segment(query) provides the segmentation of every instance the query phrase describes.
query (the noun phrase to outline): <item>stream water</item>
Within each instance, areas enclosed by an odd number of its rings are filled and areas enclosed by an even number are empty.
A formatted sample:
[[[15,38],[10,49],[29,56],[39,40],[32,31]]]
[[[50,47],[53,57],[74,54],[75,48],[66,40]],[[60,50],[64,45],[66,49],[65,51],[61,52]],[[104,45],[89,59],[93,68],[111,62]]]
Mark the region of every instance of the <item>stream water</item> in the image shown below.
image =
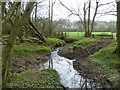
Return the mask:
[[[79,73],[79,72],[76,71],[73,67],[73,61],[75,60],[70,60],[64,57],[59,56],[57,53],[59,49],[57,49],[51,53],[51,61],[52,63],[50,64],[50,62],[50,61],[48,61],[44,64],[42,68],[39,69],[44,69],[49,68],[50,65],[53,67],[53,69],[55,69],[58,73],[60,77],[60,80],[61,84],[65,86],[65,87],[72,88],[93,88],[91,89],[101,88],[101,84],[92,82],[91,80],[83,78]]]

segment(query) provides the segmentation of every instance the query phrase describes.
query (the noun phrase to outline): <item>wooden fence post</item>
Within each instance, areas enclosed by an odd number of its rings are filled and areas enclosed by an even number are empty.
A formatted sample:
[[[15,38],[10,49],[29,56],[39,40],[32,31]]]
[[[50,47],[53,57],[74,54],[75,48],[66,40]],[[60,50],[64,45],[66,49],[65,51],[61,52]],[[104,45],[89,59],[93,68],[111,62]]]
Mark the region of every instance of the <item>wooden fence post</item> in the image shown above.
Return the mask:
[[[66,31],[65,33],[65,37],[67,37]]]

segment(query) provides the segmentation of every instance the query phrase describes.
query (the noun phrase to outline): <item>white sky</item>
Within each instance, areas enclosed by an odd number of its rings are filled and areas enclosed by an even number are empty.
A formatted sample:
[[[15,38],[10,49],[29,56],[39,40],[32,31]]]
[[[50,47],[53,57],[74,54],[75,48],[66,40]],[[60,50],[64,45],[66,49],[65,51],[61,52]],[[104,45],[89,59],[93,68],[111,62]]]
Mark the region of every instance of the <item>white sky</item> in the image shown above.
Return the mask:
[[[63,19],[71,19],[69,20],[73,21],[77,20],[78,22],[79,18],[78,17],[73,15],[70,17],[67,16],[70,15],[70,12],[64,7],[60,4],[58,0],[56,0],[55,6],[54,4],[54,11],[53,16],[54,14],[53,18],[54,20]],[[69,8],[75,11],[78,11],[78,8],[80,8],[80,13],[83,14],[83,10],[82,10],[84,3],[83,5],[84,1],[85,0],[59,0],[65,5]],[[100,13],[101,12],[102,12],[112,9],[115,11],[116,9],[115,4],[116,6],[115,0],[100,0],[100,4],[108,3],[114,1],[114,7],[113,4],[108,5],[101,7],[98,9]],[[43,5],[47,5],[43,7],[45,8],[43,8],[38,12],[38,16],[42,17],[41,16],[42,13],[42,16],[48,17],[48,5],[49,1],[48,3],[49,0],[45,0],[47,1],[44,1]],[[112,20],[116,21],[116,16],[110,15],[103,16],[99,17],[99,15],[97,15],[96,20],[99,21],[108,21]],[[96,6],[95,5],[94,1],[96,0],[91,0],[92,4],[92,7]],[[91,12],[94,12],[94,9],[91,9]],[[91,17],[93,16],[92,14]],[[52,0],[54,1],[55,1],[55,0]]]
[[[70,12],[64,7],[60,4],[58,0],[53,0],[53,2],[56,1],[55,5],[54,5],[53,20],[66,19],[70,19],[71,21],[75,21],[77,20],[78,22],[79,18],[78,17],[73,15],[70,17],[67,16],[70,15]],[[62,3],[72,10],[73,10],[77,11],[78,9],[79,7],[80,9],[80,13],[83,14],[83,10],[82,10],[84,3],[84,1],[87,1],[85,0],[59,0],[63,2]],[[38,14],[37,12],[38,17],[43,17],[41,16],[46,17],[48,17],[48,6],[49,2],[48,1],[50,0],[44,0],[44,3],[39,4],[41,5],[41,4],[43,5],[41,9],[41,7],[39,8],[38,9]],[[114,1],[114,4],[110,5],[104,6],[100,8],[99,9],[100,13],[102,10],[102,12],[106,11],[110,9],[113,9],[115,12],[116,8],[115,6],[116,6],[115,0],[100,0],[100,4],[108,3]],[[97,21],[109,21],[113,20],[116,21],[116,16],[110,15],[103,16],[99,17],[99,15],[97,15],[96,20]],[[26,2],[29,1],[42,1],[40,0],[21,0]],[[92,8],[93,7],[95,6],[94,1],[96,0],[91,0],[92,4]],[[91,12],[94,12],[93,8],[92,10],[91,8]],[[20,0],[14,0],[17,1],[22,1]],[[6,0],[1,0],[4,1],[8,1]],[[92,14],[91,17],[93,16]]]

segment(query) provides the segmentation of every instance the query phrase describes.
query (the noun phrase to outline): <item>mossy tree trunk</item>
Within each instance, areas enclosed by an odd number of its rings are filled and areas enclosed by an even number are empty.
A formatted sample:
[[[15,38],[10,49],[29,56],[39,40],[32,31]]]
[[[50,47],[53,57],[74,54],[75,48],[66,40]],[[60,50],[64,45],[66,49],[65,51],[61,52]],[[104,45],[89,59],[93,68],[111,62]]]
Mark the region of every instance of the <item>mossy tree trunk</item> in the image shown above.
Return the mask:
[[[25,30],[21,29],[18,35],[18,37],[20,41],[20,43],[24,43],[23,36],[24,31]]]
[[[18,37],[21,43],[25,42],[24,41],[23,39],[23,35],[24,31],[23,28],[19,31],[18,36]],[[22,13],[21,12],[21,2],[19,6],[18,7],[18,11],[17,13],[18,15],[17,14],[18,18],[21,18]]]
[[[32,23],[30,19],[29,18],[28,23],[32,28],[29,27],[33,32],[39,39],[40,40],[44,42],[45,42],[45,40],[43,36],[38,30],[36,26]]]
[[[21,18],[16,19],[15,24],[14,23],[13,29],[9,38],[8,39],[8,40],[5,46],[4,47],[3,51],[2,52],[2,81],[3,87],[5,87],[7,82],[10,81],[10,70],[11,60],[11,56],[13,52],[13,48],[15,43],[16,37],[21,29],[22,29],[29,17],[27,16],[30,16],[31,12],[33,8],[34,3],[28,3],[26,9],[26,10],[22,16]]]

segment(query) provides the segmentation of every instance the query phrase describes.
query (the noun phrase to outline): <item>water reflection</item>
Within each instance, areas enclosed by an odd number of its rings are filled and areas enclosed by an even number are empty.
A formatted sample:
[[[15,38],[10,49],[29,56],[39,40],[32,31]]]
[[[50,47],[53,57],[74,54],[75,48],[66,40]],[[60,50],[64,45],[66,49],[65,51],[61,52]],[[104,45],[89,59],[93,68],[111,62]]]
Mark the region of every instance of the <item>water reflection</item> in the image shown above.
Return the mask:
[[[60,81],[65,87],[72,88],[91,88],[93,90],[97,88],[95,87],[100,88],[101,88],[101,86],[98,82],[97,84],[88,79],[85,79],[81,76],[80,75],[73,67],[73,61],[75,60],[70,60],[66,58],[59,56],[57,53],[59,49],[56,49],[56,51],[53,51],[51,54],[51,59],[43,65],[43,67],[39,69],[44,69],[52,67],[54,69],[58,72],[60,77]]]

